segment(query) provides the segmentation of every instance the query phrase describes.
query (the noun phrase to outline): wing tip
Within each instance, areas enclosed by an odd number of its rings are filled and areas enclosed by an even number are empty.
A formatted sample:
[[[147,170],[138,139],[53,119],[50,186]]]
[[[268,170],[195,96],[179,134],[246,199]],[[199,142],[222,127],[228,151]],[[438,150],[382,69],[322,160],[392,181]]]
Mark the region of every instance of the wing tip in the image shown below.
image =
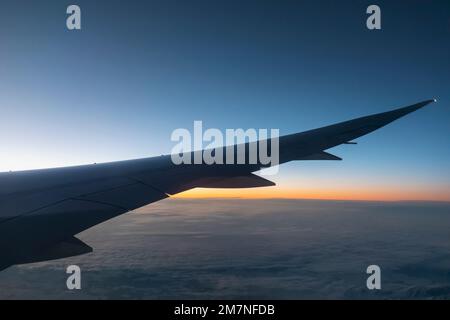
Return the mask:
[[[432,103],[436,103],[437,101],[437,99],[435,98],[427,100],[417,103],[419,104],[417,105],[422,105],[424,107]]]
[[[389,115],[392,117],[386,124],[395,120],[408,114],[416,111],[423,108],[428,105],[432,103],[436,103],[438,99],[435,98],[427,100],[405,107],[399,108],[389,112],[384,113],[385,115]]]
[[[436,98],[430,99],[417,103],[416,105],[412,105],[414,106],[417,106],[418,110],[419,109],[433,103],[436,103],[437,101],[437,99]]]

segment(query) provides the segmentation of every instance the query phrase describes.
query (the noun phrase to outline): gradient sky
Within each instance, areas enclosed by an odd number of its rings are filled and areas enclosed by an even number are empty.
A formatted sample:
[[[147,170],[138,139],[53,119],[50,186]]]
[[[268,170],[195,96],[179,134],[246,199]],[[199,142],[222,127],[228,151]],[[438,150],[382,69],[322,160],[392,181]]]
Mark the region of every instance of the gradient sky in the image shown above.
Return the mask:
[[[397,200],[450,200],[450,1],[438,1],[91,1],[33,1],[1,0],[0,8],[0,171],[40,168],[102,162],[159,155],[170,152],[174,144],[169,140],[173,129],[192,128],[194,120],[202,120],[208,128],[279,128],[282,134],[297,132],[437,97],[438,102],[368,136],[361,138],[358,145],[335,148],[332,152],[345,159],[341,162],[297,162],[282,166],[279,175],[273,178],[278,187],[244,191],[193,191],[183,196],[229,196]],[[82,12],[82,31],[67,31],[65,23],[67,6],[74,3],[80,5]],[[367,5],[377,3],[382,9],[382,31],[369,31],[365,26]]]

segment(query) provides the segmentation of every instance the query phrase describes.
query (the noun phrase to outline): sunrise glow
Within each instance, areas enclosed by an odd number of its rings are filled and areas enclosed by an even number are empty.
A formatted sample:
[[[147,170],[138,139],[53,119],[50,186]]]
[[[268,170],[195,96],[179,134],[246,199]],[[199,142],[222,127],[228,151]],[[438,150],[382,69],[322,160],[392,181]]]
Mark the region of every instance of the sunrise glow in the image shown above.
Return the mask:
[[[439,189],[433,190],[423,190],[414,187],[402,189],[388,188],[368,188],[364,189],[356,188],[352,189],[318,188],[299,187],[297,188],[269,187],[267,188],[241,189],[212,189],[198,188],[172,196],[175,198],[192,198],[196,199],[221,198],[263,199],[272,199],[276,198],[283,199],[316,199],[327,200],[386,201],[441,201],[450,202],[450,190],[443,190]]]

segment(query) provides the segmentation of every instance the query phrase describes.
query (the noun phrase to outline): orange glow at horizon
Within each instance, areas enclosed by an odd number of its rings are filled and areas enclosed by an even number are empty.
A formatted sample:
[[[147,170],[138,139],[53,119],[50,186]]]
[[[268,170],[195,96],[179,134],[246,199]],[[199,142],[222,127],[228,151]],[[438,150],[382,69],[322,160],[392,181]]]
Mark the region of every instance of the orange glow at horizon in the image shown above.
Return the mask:
[[[423,189],[410,187],[400,188],[390,187],[392,188],[380,187],[358,188],[317,188],[299,187],[295,188],[283,187],[269,187],[265,188],[237,189],[213,189],[197,188],[173,196],[173,198],[196,199],[221,198],[261,199],[310,199],[327,200],[388,201],[441,201],[450,202],[450,190]]]

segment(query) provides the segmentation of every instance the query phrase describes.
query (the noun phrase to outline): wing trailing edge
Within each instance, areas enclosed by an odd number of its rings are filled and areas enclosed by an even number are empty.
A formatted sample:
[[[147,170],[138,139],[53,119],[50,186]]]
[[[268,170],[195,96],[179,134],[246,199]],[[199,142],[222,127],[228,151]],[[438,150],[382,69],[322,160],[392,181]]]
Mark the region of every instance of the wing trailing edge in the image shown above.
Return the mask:
[[[36,252],[36,254],[23,257],[20,261],[15,263],[25,264],[58,259],[81,255],[91,253],[94,249],[74,236],[65,240],[47,248],[41,251]]]
[[[265,187],[274,186],[275,183],[259,176],[254,174],[248,174],[248,175],[225,177],[216,177],[206,178],[199,181],[197,186],[203,188],[248,188]]]

